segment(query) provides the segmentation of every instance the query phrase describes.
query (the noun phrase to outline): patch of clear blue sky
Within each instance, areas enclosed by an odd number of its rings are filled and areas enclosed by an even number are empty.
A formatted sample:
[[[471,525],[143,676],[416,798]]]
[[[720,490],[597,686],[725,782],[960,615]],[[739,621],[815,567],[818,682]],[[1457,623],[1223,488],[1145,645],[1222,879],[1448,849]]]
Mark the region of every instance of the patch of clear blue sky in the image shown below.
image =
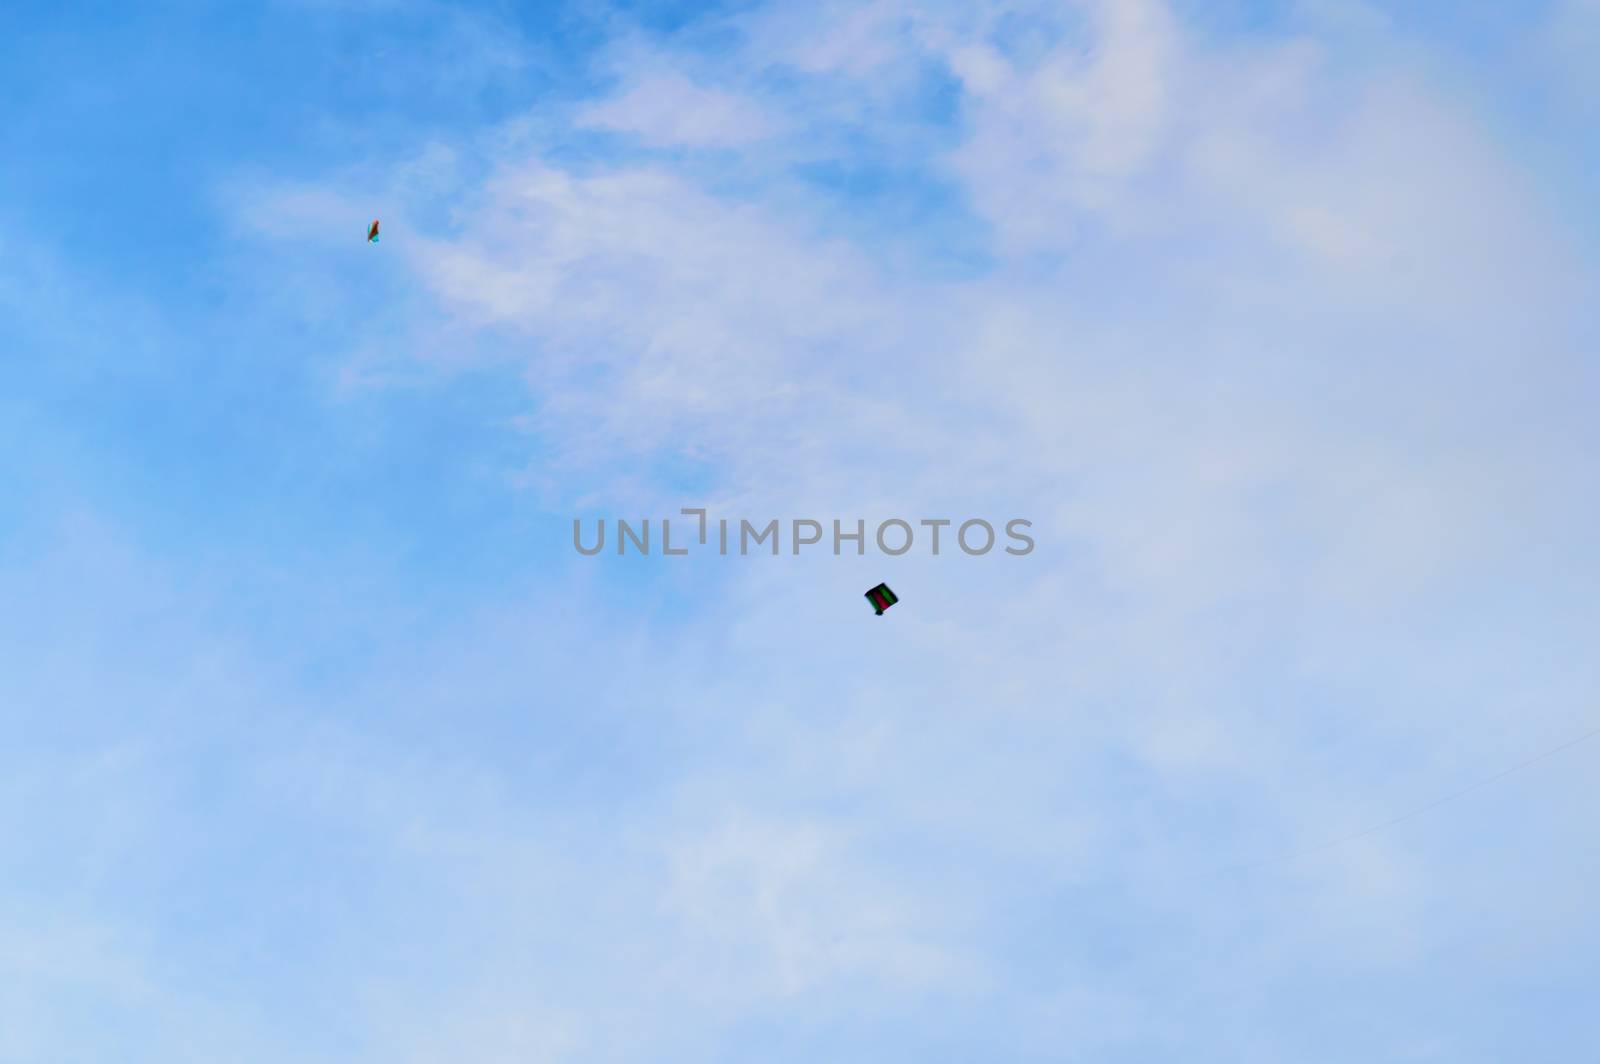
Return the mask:
[[[405,294],[380,267],[382,251],[359,240],[366,218],[351,218],[353,251],[366,260],[314,266],[344,286],[344,312],[308,323],[273,288],[302,282],[284,254],[242,261],[215,191],[237,173],[309,178],[379,159],[400,160],[433,137],[453,140],[527,109],[537,100],[589,91],[585,60],[600,40],[592,26],[562,17],[559,5],[518,5],[528,36],[522,41],[462,10],[323,10],[303,5],[106,4],[9,8],[0,25],[0,155],[23,163],[0,168],[1,229],[11,246],[36,250],[30,274],[21,255],[9,267],[21,312],[0,325],[0,342],[20,356],[0,360],[8,431],[7,474],[63,504],[81,497],[117,516],[154,550],[204,558],[208,553],[268,555],[291,567],[336,568],[373,552],[420,580],[492,580],[532,554],[551,555],[553,532],[495,476],[526,448],[502,426],[526,404],[490,371],[430,381],[429,387],[335,397],[328,378],[354,344],[396,333]],[[471,46],[484,33],[528,62],[461,76],[443,75],[429,65]]]
[[[906,249],[903,269],[927,276],[969,277],[991,266],[984,224],[973,214],[956,182],[936,165],[940,155],[958,146],[963,122],[959,81],[939,64],[925,63],[913,72],[898,103],[897,124],[888,136],[883,125],[821,131],[814,148],[793,162],[791,171],[803,184],[824,231],[844,234],[866,247]],[[772,90],[779,95],[806,90],[780,76],[770,77]]]

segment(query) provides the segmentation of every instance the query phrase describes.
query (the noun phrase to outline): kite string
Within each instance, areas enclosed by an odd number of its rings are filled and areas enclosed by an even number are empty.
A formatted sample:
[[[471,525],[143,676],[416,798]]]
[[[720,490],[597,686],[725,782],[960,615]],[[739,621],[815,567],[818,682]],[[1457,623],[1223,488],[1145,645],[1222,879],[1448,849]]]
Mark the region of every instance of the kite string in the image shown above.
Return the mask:
[[[1532,765],[1570,749],[1600,734],[1600,727],[1596,727],[1573,739],[1535,755],[1521,762],[1451,793],[1393,817],[1388,820],[1334,840],[1285,855],[1234,866],[1221,871],[1242,871],[1272,864],[1286,862],[1339,847],[1380,831],[1388,829],[1501,780]]]

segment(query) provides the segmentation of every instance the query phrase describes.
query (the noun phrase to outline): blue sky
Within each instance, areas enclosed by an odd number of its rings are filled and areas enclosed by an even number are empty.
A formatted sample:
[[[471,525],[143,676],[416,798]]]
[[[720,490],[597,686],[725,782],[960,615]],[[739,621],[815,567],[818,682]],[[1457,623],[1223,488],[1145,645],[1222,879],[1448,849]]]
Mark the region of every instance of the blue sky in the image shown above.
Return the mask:
[[[286,0],[266,4],[14,5],[0,13],[0,789],[0,1061],[1097,1061],[1296,1062],[1569,1060],[1599,1036],[1595,747],[1582,746],[1384,833],[1282,861],[1482,779],[1597,726],[1596,399],[1596,4],[1123,1],[442,4],[418,0]],[[1030,518],[1032,555],[584,557],[571,549],[572,518],[661,518],[689,505],[735,519]],[[880,620],[861,593],[884,579],[903,601]]]

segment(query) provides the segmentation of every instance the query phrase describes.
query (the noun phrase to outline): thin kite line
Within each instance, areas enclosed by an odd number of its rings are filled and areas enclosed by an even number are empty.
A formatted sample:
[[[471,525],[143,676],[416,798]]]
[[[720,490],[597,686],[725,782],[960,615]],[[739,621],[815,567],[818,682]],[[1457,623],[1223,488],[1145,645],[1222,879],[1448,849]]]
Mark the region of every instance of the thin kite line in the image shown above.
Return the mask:
[[[1572,748],[1600,734],[1599,726],[1574,739],[1544,751],[1507,769],[1473,783],[1459,790],[1403,813],[1383,822],[1331,841],[1285,855],[1221,869],[1218,873],[1243,871],[1267,865],[1297,860],[1303,857],[1336,848],[1407,821],[1496,782],[1548,758]]]

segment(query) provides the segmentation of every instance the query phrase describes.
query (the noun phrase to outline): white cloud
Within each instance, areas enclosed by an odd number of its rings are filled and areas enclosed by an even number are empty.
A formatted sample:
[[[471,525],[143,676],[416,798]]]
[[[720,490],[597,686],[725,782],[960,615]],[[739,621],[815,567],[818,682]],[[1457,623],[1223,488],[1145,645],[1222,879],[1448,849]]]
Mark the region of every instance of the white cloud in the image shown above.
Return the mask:
[[[916,990],[945,980],[952,964],[935,943],[919,941],[910,922],[909,899],[895,897],[862,873],[862,861],[835,829],[815,824],[792,824],[737,816],[671,848],[671,907],[690,927],[695,947],[668,972],[671,982],[692,985],[725,976],[728,989],[747,994],[764,983],[782,995],[797,995],[827,981],[863,974]],[[732,951],[733,967],[718,955],[719,949]]]
[[[1126,185],[1152,163],[1172,119],[1170,97],[1184,74],[1177,30],[1165,6],[1153,0],[1089,4],[1092,20],[1086,40],[1069,33],[1036,65],[1026,68],[1005,59],[992,44],[959,40],[950,47],[949,60],[966,91],[972,132],[952,159],[978,207],[1003,238],[1024,248],[1070,241],[1074,216],[1117,208],[1127,193]]]
[[[749,448],[748,465],[818,442],[822,421],[850,422],[837,411],[853,398],[835,389],[842,377],[889,377],[888,367],[873,368],[888,341],[884,290],[860,252],[757,208],[721,201],[678,176],[658,169],[631,169],[591,176],[570,175],[535,161],[507,165],[487,188],[458,239],[421,241],[413,254],[419,271],[452,309],[481,324],[515,327],[537,353],[527,363],[530,382],[543,399],[539,423],[587,441],[573,450],[591,464],[623,454],[677,449],[725,460]]]
[[[633,80],[623,92],[609,99],[580,107],[575,120],[579,126],[637,135],[647,143],[665,146],[710,147],[736,147],[769,138],[778,132],[778,123],[757,103],[738,95],[701,86],[679,74],[662,72]]]

